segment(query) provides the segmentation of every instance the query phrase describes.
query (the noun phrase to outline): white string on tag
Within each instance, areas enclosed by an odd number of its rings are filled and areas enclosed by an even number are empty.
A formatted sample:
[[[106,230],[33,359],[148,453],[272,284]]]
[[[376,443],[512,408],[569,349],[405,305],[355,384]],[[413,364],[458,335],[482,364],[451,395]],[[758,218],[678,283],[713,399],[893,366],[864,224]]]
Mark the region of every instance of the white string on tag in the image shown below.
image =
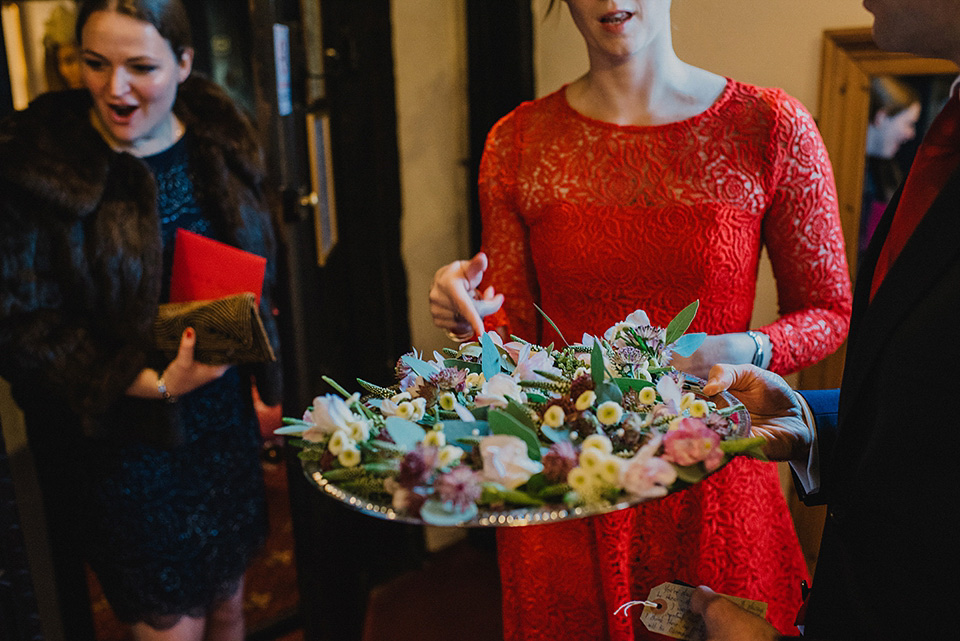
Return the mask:
[[[626,614],[630,608],[637,605],[641,605],[645,607],[661,608],[662,604],[651,601],[632,601],[627,603],[622,604],[614,613],[615,615]]]

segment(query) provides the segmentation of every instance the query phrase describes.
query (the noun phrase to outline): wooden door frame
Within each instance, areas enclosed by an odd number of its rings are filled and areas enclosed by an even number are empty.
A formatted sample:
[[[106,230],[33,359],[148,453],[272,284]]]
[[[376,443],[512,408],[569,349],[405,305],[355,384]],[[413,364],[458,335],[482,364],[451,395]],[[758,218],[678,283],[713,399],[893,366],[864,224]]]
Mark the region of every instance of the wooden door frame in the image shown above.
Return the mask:
[[[852,281],[856,274],[865,156],[865,145],[869,107],[870,77],[880,75],[915,75],[960,73],[955,63],[940,59],[919,57],[909,54],[882,51],[874,44],[870,27],[846,29],[825,30],[823,40],[818,125],[833,166],[837,188],[839,212],[846,246],[846,255]],[[836,352],[819,363],[800,372],[798,386],[801,390],[840,387],[846,346],[845,342]]]

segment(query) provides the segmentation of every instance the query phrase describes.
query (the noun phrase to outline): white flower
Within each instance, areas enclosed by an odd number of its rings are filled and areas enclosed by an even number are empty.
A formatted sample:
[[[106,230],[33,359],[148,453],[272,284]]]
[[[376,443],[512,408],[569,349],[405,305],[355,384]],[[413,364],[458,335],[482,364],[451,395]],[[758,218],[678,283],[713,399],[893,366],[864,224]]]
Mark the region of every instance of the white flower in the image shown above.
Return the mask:
[[[422,398],[417,398],[412,400],[403,401],[397,406],[395,415],[400,418],[415,422],[421,420],[425,414],[426,404],[426,399]]]
[[[484,384],[485,380],[482,373],[476,373],[472,372],[467,375],[466,380],[466,386],[470,388],[480,388]]]
[[[653,405],[656,401],[657,397],[656,388],[652,387],[645,387],[639,391],[638,396],[640,403],[647,405]]]
[[[558,405],[552,405],[544,412],[543,419],[544,424],[552,428],[558,428],[563,425],[565,418],[565,414],[562,408]]]
[[[482,474],[485,480],[501,484],[509,489],[515,489],[524,483],[534,474],[542,471],[542,464],[531,460],[528,456],[526,443],[519,437],[501,434],[484,437],[480,443],[480,448],[483,464]]]
[[[355,441],[351,439],[347,432],[343,430],[337,430],[330,439],[327,447],[331,454],[337,456],[345,449],[355,446]]]
[[[353,412],[350,407],[359,400],[359,394],[355,394],[345,401],[339,396],[335,395],[318,396],[314,399],[312,408],[304,418],[314,426],[304,431],[303,438],[311,442],[321,442],[325,436],[331,435],[340,430],[350,433],[352,426],[357,424],[368,425],[364,417]]]
[[[352,422],[350,426],[350,438],[358,442],[366,441],[370,435],[370,427],[368,422],[363,421]]]
[[[357,449],[355,445],[352,444],[342,449],[338,456],[338,460],[343,467],[353,467],[359,464],[361,460],[361,455],[359,449]]]
[[[508,406],[507,397],[512,398],[520,403],[526,403],[526,395],[515,379],[505,373],[498,373],[484,384],[480,392],[475,398],[475,405],[479,407],[488,406],[504,408]]]
[[[427,432],[423,438],[422,443],[427,446],[442,447],[446,444],[446,438],[444,432],[440,429],[435,428]]]
[[[689,413],[691,417],[700,418],[706,417],[709,411],[709,407],[706,401],[702,399],[696,399],[689,405]]]
[[[540,350],[532,351],[530,344],[525,344],[521,349],[516,359],[516,365],[512,376],[517,380],[530,381],[545,380],[543,376],[536,372],[547,372],[555,374],[559,374],[560,370],[555,367],[553,357],[545,350]]]
[[[580,467],[592,473],[595,473],[602,463],[605,456],[604,452],[596,448],[583,448],[579,456],[579,463]]]
[[[578,397],[575,403],[576,410],[584,411],[593,405],[597,399],[596,393],[592,390],[586,390]]]
[[[456,397],[452,392],[447,391],[440,394],[438,398],[438,402],[440,406],[443,410],[449,411],[453,410],[457,402]]]
[[[592,494],[594,489],[594,475],[588,471],[581,467],[575,467],[568,472],[567,482],[575,492],[576,492],[582,497]]]
[[[439,468],[444,468],[449,467],[456,463],[462,458],[464,451],[459,447],[451,445],[447,445],[440,447],[437,454],[436,465]]]
[[[606,401],[599,406],[596,413],[597,417],[601,424],[609,426],[618,424],[621,419],[623,414],[623,409],[619,404],[614,401]]]
[[[610,455],[606,455],[601,461],[596,471],[597,476],[607,485],[614,486],[618,484],[621,474],[621,469],[623,461],[618,457]]]
[[[627,343],[623,340],[616,337],[622,330],[625,331],[642,327],[650,326],[650,322],[646,313],[641,310],[636,310],[627,317],[626,319],[615,324],[606,330],[603,336],[605,340],[618,347],[622,347]]]
[[[592,449],[596,449],[605,454],[611,454],[613,448],[612,444],[608,437],[600,433],[588,435],[582,443],[582,450]]]

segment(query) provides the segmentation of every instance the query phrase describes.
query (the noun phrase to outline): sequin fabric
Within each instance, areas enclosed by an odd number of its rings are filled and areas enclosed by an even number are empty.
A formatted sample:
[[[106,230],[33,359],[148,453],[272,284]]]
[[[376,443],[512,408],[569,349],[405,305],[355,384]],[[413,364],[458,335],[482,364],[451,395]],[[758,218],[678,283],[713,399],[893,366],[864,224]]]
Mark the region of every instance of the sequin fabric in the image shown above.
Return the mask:
[[[267,523],[263,478],[259,460],[259,434],[248,383],[241,380],[238,368],[232,368],[219,379],[180,398],[176,406],[185,432],[185,444],[172,450],[159,449],[133,442],[121,443],[85,440],[82,464],[90,481],[87,529],[90,540],[90,562],[117,617],[126,622],[144,621],[161,630],[172,626],[184,615],[203,617],[212,605],[235,592],[250,560],[265,539]],[[172,239],[178,226],[209,235],[210,224],[194,200],[184,140],[155,157],[145,159],[157,176],[159,209],[165,249],[165,279],[169,280]]]
[[[571,109],[562,90],[519,107],[496,124],[488,138],[480,173],[483,244],[491,263],[484,282],[507,296],[503,311],[490,325],[505,323],[511,333],[543,344],[562,340],[541,319],[532,303],[540,305],[569,341],[601,332],[636,309],[645,309],[654,324],[664,325],[690,301],[700,300],[700,309],[691,330],[715,334],[749,329],[761,249],[766,245],[776,275],[780,318],[762,329],[773,342],[772,370],[787,374],[814,363],[836,349],[847,335],[851,298],[832,170],[814,121],[800,103],[778,90],[763,89],[729,80],[723,93],[706,112],[685,121],[653,127],[621,126],[590,119]],[[768,602],[770,620],[783,632],[792,632],[806,567],[773,464],[739,459],[699,485],[664,499],[608,515],[559,524],[502,530],[498,534],[505,640],[580,640],[653,638],[639,621],[639,608],[617,617],[613,614],[622,603],[645,598],[655,585],[672,580],[711,585],[716,591]]]

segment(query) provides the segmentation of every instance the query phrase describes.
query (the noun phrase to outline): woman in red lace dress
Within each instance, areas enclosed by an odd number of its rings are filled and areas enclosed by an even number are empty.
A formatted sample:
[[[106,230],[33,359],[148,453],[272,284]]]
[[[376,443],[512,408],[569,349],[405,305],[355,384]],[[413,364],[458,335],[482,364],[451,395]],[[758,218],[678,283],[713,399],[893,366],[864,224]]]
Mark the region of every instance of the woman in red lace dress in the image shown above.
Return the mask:
[[[584,332],[598,334],[636,309],[645,309],[654,324],[665,326],[678,311],[697,298],[702,304],[691,330],[711,335],[696,354],[673,364],[702,377],[715,362],[746,363],[758,358],[774,372],[789,373],[814,363],[836,349],[846,336],[851,297],[831,166],[813,120],[801,104],[780,90],[756,88],[685,64],[675,56],[670,35],[670,0],[644,0],[612,3],[593,0],[565,0],[589,50],[590,68],[586,75],[546,97],[518,106],[489,133],[480,173],[484,254],[440,268],[430,294],[435,323],[462,337],[482,329],[481,322],[535,342],[561,341],[533,307],[538,303],[569,341],[579,340]],[[658,501],[607,515],[560,524],[504,529],[497,532],[506,640],[579,640],[648,638],[637,609],[628,616],[613,614],[621,603],[645,598],[653,587],[670,580],[717,585],[719,592],[766,601],[770,621],[783,632],[792,632],[806,567],[773,464],[739,458],[700,485]],[[777,281],[780,319],[758,330],[759,347],[748,333],[762,245],[767,246]]]

